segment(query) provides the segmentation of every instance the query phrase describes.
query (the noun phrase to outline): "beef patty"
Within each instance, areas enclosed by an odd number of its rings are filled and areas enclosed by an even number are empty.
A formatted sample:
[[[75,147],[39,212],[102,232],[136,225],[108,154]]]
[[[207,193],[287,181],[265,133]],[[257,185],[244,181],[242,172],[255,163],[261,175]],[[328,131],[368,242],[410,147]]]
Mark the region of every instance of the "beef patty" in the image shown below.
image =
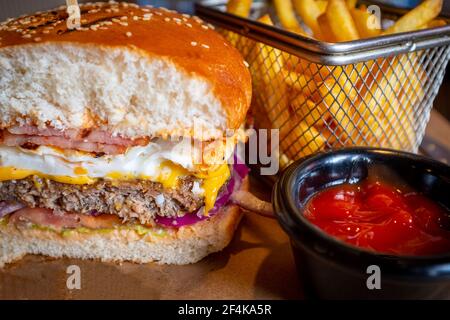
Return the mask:
[[[182,216],[186,213],[194,211],[203,206],[203,197],[193,193],[192,188],[195,181],[201,182],[194,177],[187,177],[180,179],[178,189],[166,189],[159,183],[143,180],[124,182],[102,180],[90,185],[76,185],[66,184],[33,176],[25,179],[0,182],[0,201],[19,201],[30,207],[39,207],[62,211],[76,212],[84,214],[103,213],[115,214],[126,220],[137,219],[143,224],[152,224],[155,216],[173,217]]]

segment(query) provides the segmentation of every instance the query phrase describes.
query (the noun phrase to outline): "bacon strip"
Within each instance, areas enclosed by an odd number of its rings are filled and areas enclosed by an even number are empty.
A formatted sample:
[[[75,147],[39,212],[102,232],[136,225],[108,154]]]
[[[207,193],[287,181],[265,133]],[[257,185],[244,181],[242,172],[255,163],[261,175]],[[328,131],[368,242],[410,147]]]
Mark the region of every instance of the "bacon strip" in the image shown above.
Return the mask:
[[[145,137],[134,139],[118,137],[112,137],[109,133],[99,130],[87,131],[70,129],[62,131],[50,128],[41,130],[32,126],[23,126],[19,127],[13,127],[3,131],[3,137],[2,141],[4,145],[11,146],[38,145],[42,145],[58,147],[65,150],[78,150],[88,152],[102,153],[111,155],[118,154],[123,154],[129,147],[148,144],[149,139]]]
[[[3,133],[3,144],[7,146],[21,146],[29,144],[51,146],[58,147],[65,150],[78,150],[88,152],[101,153],[110,154],[108,155],[122,154],[126,151],[127,147],[119,145],[113,145],[98,143],[78,141],[68,139],[63,137],[53,136],[52,137],[40,136],[18,135],[12,134],[7,131]]]
[[[34,126],[27,125],[23,126],[18,126],[6,129],[11,133],[17,135],[41,136],[48,137],[63,137],[71,140],[105,144],[126,146],[127,147],[139,145],[146,145],[149,139],[145,137],[141,137],[133,139],[117,136],[113,136],[109,133],[101,130],[81,130],[73,129],[59,130],[52,128],[40,129]]]
[[[108,229],[121,224],[121,220],[116,215],[104,214],[95,217],[74,213],[67,213],[57,214],[50,209],[38,208],[28,208],[28,207],[17,211],[10,216],[9,223],[16,224],[16,225],[29,222],[42,227],[48,227],[61,232],[64,229],[72,229],[82,227],[93,229]]]

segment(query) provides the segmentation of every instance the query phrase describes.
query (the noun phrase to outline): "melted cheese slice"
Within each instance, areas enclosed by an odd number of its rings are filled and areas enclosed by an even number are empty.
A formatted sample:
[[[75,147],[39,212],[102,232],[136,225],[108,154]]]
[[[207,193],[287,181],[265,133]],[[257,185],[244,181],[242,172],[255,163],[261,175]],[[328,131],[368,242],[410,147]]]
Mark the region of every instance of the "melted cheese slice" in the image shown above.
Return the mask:
[[[198,173],[194,173],[194,176],[203,180],[202,187],[204,192],[205,214],[211,209],[213,208],[219,191],[229,178],[230,174],[229,166],[226,164],[216,166],[214,171]],[[189,171],[181,166],[168,161],[162,163],[160,170],[160,175],[156,177],[140,176],[139,179],[153,181],[161,183],[166,188],[176,188],[178,184],[178,180],[183,177],[190,175]],[[107,177],[114,180],[129,180],[137,178],[131,175],[118,172],[111,172]]]
[[[39,172],[34,170],[20,169],[13,167],[0,167],[0,181],[17,180],[23,179],[32,176],[36,176],[47,179],[67,184],[73,184],[78,185],[87,184],[91,184],[97,181],[97,179],[88,177],[83,175],[74,177],[66,176],[56,176],[43,174]]]

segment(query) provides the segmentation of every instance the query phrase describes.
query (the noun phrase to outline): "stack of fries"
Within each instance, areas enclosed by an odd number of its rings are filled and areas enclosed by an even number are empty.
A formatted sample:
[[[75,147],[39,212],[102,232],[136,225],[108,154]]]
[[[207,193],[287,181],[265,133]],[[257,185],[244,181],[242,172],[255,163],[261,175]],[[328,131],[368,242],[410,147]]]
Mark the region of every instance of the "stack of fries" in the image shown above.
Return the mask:
[[[316,64],[261,43],[251,41],[234,33],[229,33],[229,38],[241,51],[249,63],[253,77],[256,108],[265,111],[263,115],[256,113],[255,117],[259,126],[280,129],[280,144],[285,163],[324,149],[356,145],[387,147],[406,150],[412,150],[417,138],[414,118],[416,105],[422,101],[427,74],[421,67],[421,52],[416,52],[354,64],[341,66],[329,66]],[[386,29],[382,30],[380,18],[369,12],[365,5],[357,6],[357,0],[272,0],[278,20],[282,27],[292,32],[327,42],[341,42],[446,25],[445,21],[437,18],[442,8],[442,0],[425,0],[417,7],[407,13]],[[227,7],[228,12],[244,17],[249,17],[252,0],[229,0]],[[273,26],[271,17],[264,14],[258,21]]]

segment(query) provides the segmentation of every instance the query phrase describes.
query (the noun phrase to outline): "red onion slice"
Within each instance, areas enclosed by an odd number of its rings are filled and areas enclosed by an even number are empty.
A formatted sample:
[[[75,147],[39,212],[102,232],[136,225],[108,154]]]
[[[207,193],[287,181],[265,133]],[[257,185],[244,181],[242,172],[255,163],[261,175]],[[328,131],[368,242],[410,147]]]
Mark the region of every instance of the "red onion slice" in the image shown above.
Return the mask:
[[[0,201],[0,218],[1,218],[14,212],[24,208],[26,206],[23,204],[18,202],[14,202]]]
[[[193,224],[206,219],[218,213],[222,207],[226,205],[230,200],[231,196],[236,188],[238,189],[243,179],[247,176],[249,171],[248,167],[244,164],[239,162],[236,156],[235,157],[233,167],[233,171],[229,180],[225,188],[221,192],[217,198],[214,207],[208,212],[208,216],[203,214],[203,207],[195,212],[186,214],[182,217],[172,218],[163,217],[159,217],[155,218],[155,222],[161,226],[170,227],[180,227]]]

